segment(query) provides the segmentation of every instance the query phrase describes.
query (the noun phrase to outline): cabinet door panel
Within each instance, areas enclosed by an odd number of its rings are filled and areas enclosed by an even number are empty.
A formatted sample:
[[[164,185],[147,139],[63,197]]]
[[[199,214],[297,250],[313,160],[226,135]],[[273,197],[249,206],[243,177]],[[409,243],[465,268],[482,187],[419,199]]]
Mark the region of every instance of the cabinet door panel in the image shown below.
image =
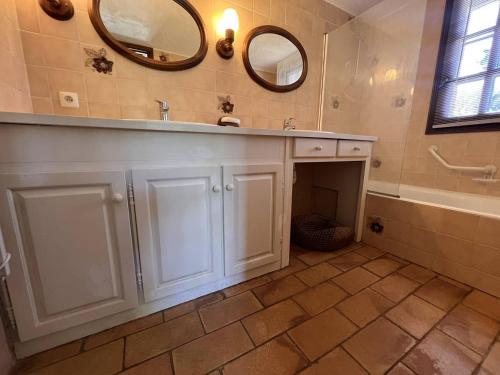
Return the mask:
[[[226,190],[224,194],[225,259],[225,272],[227,276],[236,274],[280,261],[281,255],[282,211],[283,203],[282,174],[283,164],[271,164],[267,165],[231,166],[224,166],[224,182]]]
[[[126,195],[125,172],[112,172],[92,173],[77,173],[16,175],[0,175],[2,194],[0,211],[2,225],[5,229],[7,247],[13,250],[12,274],[8,280],[21,340],[34,338],[81,324],[137,306],[138,302],[132,244]],[[123,199],[119,202],[112,202],[112,194],[120,194]]]
[[[222,274],[222,204],[221,191],[216,192],[212,189],[216,186],[220,187],[221,172],[219,167],[207,167],[203,168],[173,168],[149,170],[134,170],[133,174],[137,219],[145,297],[147,302],[182,292],[221,278]]]

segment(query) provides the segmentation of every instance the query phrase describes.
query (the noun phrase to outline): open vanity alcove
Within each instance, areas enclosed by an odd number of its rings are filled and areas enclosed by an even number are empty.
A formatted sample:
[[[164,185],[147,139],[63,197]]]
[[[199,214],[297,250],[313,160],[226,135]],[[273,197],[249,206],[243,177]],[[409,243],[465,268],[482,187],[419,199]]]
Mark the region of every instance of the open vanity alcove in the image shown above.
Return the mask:
[[[308,163],[331,165],[322,173],[320,168],[316,174],[340,191],[351,223],[360,240],[370,154],[374,138],[322,132],[261,130],[169,122],[84,119],[1,113],[0,121],[0,221],[6,246],[12,254],[11,271],[7,283],[19,338],[15,348],[20,358],[160,310],[287,266],[289,259],[294,163]]]

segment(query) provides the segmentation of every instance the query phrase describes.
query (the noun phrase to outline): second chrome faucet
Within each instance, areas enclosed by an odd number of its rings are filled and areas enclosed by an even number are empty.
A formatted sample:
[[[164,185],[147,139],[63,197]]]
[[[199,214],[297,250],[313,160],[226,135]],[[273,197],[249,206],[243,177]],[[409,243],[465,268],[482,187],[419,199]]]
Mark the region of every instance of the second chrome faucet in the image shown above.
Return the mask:
[[[165,100],[156,100],[156,101],[159,105],[160,115],[160,119],[165,122],[169,120],[169,118],[168,117],[170,108],[167,101]]]

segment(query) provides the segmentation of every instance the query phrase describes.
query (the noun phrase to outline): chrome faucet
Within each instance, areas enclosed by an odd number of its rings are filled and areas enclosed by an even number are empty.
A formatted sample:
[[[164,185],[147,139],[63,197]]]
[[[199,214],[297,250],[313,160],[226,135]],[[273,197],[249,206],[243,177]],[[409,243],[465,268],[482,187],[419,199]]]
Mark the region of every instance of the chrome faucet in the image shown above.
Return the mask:
[[[159,104],[160,112],[160,119],[165,122],[168,121],[168,113],[170,109],[170,108],[166,100],[157,100],[155,101]]]
[[[293,118],[287,118],[289,119],[285,119],[283,123],[283,130],[295,130],[296,128],[295,124],[294,123],[295,119]]]

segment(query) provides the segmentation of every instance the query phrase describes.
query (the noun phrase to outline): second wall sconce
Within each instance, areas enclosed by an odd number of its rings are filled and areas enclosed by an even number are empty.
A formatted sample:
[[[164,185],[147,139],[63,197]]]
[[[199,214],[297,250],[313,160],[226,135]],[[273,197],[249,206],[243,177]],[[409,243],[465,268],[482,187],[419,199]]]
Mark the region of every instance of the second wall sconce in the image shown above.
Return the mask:
[[[71,19],[74,15],[74,8],[72,4],[71,0],[39,0],[39,4],[46,14],[55,19],[62,21],[66,21]]]
[[[239,20],[237,12],[233,8],[224,9],[224,13],[217,26],[217,33],[220,35],[224,35],[224,37],[218,40],[216,45],[216,49],[218,53],[221,57],[225,59],[229,59],[233,57],[234,53],[234,49],[233,45],[235,38],[235,34],[239,28]]]

